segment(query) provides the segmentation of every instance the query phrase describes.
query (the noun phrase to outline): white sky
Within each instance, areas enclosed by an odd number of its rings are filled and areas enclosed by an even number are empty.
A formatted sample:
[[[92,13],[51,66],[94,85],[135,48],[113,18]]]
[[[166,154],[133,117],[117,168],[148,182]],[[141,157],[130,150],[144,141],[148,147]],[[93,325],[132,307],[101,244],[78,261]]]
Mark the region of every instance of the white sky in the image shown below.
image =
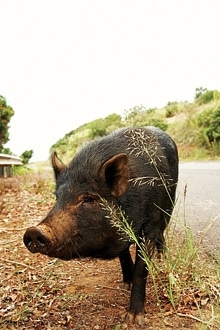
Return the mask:
[[[70,131],[87,122],[114,113],[123,114],[125,110],[141,104],[148,108],[164,106],[169,101],[193,101],[195,88],[200,86],[220,90],[220,0],[77,0],[0,0],[0,94],[6,98],[8,104],[13,107],[15,114],[10,121],[10,141],[7,145],[16,156],[28,149],[34,149],[34,160],[44,160],[48,158],[50,146]]]

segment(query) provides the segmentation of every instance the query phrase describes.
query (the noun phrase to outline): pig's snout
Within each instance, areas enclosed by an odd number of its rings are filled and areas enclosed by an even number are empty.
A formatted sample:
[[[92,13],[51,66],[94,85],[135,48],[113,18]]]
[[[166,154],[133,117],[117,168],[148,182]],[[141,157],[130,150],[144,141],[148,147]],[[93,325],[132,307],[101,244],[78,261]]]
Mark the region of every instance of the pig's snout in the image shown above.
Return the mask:
[[[28,249],[30,252],[35,253],[39,252],[43,254],[48,254],[49,251],[51,246],[51,242],[50,239],[40,228],[36,227],[33,226],[33,227],[28,228],[25,233],[23,239],[25,245]]]

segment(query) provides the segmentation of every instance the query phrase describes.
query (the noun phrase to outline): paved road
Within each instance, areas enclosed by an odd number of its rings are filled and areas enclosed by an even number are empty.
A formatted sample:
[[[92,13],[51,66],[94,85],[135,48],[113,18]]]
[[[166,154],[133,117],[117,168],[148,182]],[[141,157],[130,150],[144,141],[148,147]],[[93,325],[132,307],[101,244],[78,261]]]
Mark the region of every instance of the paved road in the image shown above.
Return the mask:
[[[210,161],[205,162],[198,162],[180,163],[179,178],[179,182],[177,190],[177,203],[175,211],[180,217],[182,222],[185,218],[192,228],[196,238],[198,238],[206,232],[203,241],[203,248],[212,255],[220,260],[220,161]],[[186,194],[184,195],[185,186],[186,188]]]

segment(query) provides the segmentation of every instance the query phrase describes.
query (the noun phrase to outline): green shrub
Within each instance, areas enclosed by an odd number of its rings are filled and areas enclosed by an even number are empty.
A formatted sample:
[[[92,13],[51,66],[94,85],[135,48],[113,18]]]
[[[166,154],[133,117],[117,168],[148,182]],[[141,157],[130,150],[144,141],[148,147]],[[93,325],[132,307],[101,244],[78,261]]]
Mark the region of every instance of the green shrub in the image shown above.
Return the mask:
[[[130,121],[134,119],[134,118],[139,116],[146,112],[147,111],[149,111],[142,105],[137,105],[139,106],[134,106],[134,107],[128,110],[125,110],[124,113],[125,119],[126,121]]]
[[[198,104],[206,104],[210,102],[214,99],[214,91],[212,90],[207,90],[207,91],[201,94],[197,99]]]
[[[114,114],[111,114],[104,118],[105,125],[106,127],[111,126],[115,127],[117,128],[121,126],[121,116],[117,114],[113,113]]]
[[[27,150],[23,152],[20,156],[21,160],[22,158],[22,163],[25,165],[29,163],[29,161],[33,155],[33,150]]]
[[[165,108],[166,113],[165,114],[166,118],[169,118],[174,116],[178,111],[178,103],[176,102],[168,102],[167,106]]]
[[[149,119],[149,121],[145,122],[144,126],[154,126],[159,128],[163,130],[164,131],[166,131],[168,127],[168,125],[163,119],[159,118],[153,118]]]
[[[220,106],[216,108],[214,108],[208,109],[204,111],[197,117],[197,121],[199,129],[198,134],[198,142],[199,144],[213,149],[213,151],[217,152],[219,155],[220,135]]]
[[[96,138],[97,137],[105,136],[107,134],[106,127],[104,120],[105,119],[98,119],[91,122],[90,129],[89,138],[92,139]]]
[[[203,94],[207,91],[207,88],[199,87],[198,86],[195,90],[195,99],[197,99]]]
[[[216,90],[213,91],[213,96],[214,100],[219,100],[220,98],[220,91]]]

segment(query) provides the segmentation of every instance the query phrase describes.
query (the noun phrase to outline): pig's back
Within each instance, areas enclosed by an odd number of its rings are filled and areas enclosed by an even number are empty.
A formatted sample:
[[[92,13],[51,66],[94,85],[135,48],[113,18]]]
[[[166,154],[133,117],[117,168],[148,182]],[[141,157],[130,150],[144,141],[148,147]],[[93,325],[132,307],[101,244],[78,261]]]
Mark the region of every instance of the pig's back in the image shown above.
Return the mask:
[[[90,174],[97,173],[103,164],[112,157],[120,153],[126,153],[128,156],[130,170],[132,176],[136,176],[135,172],[138,172],[137,175],[155,175],[158,171],[171,176],[176,180],[178,176],[178,158],[176,146],[173,140],[164,132],[158,128],[149,126],[150,127],[136,128],[125,128],[119,129],[108,135],[94,140],[86,144],[74,158],[70,164],[70,167],[81,167],[85,170],[88,170]]]

